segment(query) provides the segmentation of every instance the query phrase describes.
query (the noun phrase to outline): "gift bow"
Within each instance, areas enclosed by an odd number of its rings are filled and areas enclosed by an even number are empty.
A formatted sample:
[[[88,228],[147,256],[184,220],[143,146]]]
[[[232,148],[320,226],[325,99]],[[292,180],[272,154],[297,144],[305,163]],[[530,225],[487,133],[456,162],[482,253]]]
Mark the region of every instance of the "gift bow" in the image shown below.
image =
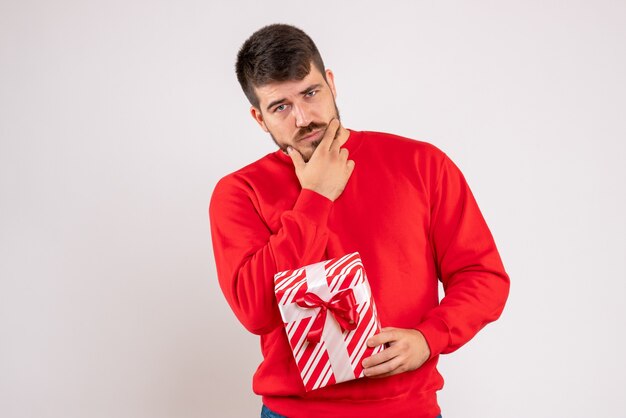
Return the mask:
[[[297,305],[304,308],[321,308],[316,317],[307,335],[307,340],[312,343],[318,343],[321,338],[328,311],[332,313],[334,317],[343,330],[354,330],[357,326],[358,321],[357,304],[352,288],[337,293],[327,302],[322,299],[316,294],[311,292],[307,292],[296,299]]]

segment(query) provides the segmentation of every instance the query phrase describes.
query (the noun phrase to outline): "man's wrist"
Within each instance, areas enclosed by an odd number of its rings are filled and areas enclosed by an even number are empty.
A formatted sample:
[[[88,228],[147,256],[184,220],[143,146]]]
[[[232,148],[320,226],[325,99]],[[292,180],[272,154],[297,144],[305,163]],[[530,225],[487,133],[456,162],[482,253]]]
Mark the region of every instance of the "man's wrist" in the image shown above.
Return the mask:
[[[311,189],[303,188],[300,193],[293,208],[294,211],[306,214],[309,219],[318,224],[326,226],[330,212],[334,202],[321,194]]]
[[[430,351],[429,360],[442,353],[449,344],[449,331],[447,326],[444,321],[434,317],[427,319],[418,325],[415,329],[423,335]]]

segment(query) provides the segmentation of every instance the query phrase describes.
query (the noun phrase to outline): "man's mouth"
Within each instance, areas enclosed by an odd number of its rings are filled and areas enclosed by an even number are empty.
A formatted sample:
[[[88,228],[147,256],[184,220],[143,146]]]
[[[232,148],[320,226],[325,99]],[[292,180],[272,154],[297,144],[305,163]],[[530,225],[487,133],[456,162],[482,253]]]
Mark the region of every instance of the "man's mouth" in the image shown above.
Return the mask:
[[[323,135],[324,131],[323,129],[318,129],[302,137],[298,140],[298,142],[302,141],[307,142],[312,142],[319,139]]]

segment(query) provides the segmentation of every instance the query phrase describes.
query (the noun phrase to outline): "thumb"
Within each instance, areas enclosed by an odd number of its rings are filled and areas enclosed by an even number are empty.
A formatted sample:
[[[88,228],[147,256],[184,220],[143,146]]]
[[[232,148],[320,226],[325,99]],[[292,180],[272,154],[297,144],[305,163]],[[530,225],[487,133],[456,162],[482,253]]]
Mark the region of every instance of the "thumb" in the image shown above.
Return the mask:
[[[301,168],[303,168],[306,163],[304,161],[302,156],[299,151],[290,146],[287,149],[288,154],[291,158],[295,168],[298,172]]]

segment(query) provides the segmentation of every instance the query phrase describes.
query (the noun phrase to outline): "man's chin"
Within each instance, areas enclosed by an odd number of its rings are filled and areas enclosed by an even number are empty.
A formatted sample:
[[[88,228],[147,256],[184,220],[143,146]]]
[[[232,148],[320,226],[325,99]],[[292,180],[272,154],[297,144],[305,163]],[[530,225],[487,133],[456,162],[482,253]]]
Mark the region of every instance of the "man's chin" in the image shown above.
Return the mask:
[[[310,158],[312,157],[313,153],[311,150],[310,152],[302,153],[301,151],[301,154],[303,158],[304,162],[309,162]]]
[[[321,139],[316,141],[312,142],[307,146],[305,150],[300,151],[304,161],[307,162],[309,161],[318,145],[321,143]]]

